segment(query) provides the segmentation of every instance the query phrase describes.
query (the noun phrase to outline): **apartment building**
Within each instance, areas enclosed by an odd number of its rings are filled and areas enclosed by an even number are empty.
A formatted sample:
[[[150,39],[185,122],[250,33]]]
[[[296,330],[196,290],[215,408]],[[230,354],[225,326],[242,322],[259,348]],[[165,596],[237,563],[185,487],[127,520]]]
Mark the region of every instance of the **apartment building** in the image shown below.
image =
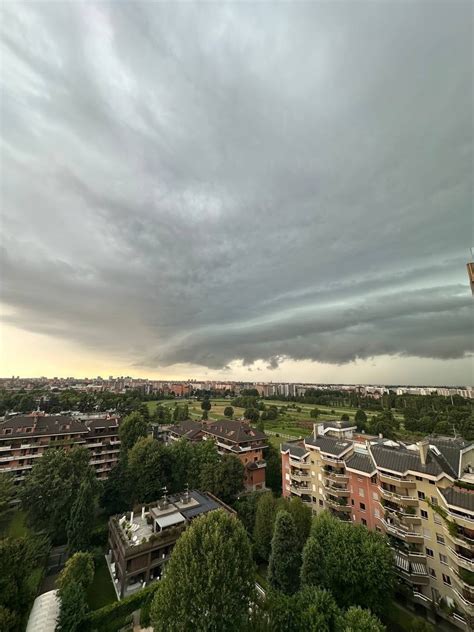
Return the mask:
[[[282,444],[282,487],[284,496],[298,496],[316,512],[328,510],[342,520],[358,523],[386,534],[394,553],[395,566],[399,582],[410,595],[413,603],[423,605],[429,612],[433,610],[461,629],[470,630],[474,623],[474,444],[459,439],[430,437],[416,445],[375,438],[364,442],[321,435],[315,423],[314,434],[302,442]]]
[[[115,416],[90,416],[85,420],[62,415],[48,415],[36,412],[29,415],[18,415],[0,423],[0,471],[12,473],[15,483],[21,483],[37,459],[41,457],[47,449],[60,447],[66,449],[76,446],[82,446],[90,450],[90,463],[99,478],[106,478],[110,470],[118,460],[120,448],[120,441],[118,436],[119,418]]]
[[[214,422],[205,422],[184,421],[169,428],[169,441],[175,441],[183,438],[192,441],[210,440],[214,441],[220,454],[231,454],[238,457],[244,466],[244,486],[247,491],[265,490],[265,475],[266,463],[263,452],[267,445],[267,437],[264,433],[254,428],[246,421],[223,420]]]
[[[139,507],[123,514],[114,516],[109,519],[109,548],[106,559],[113,583],[118,599],[129,596],[146,585],[161,578],[166,564],[170,557],[173,548],[179,537],[195,517],[220,509],[234,515],[235,511],[211,494],[192,490],[169,497],[165,494],[163,498],[157,502]]]

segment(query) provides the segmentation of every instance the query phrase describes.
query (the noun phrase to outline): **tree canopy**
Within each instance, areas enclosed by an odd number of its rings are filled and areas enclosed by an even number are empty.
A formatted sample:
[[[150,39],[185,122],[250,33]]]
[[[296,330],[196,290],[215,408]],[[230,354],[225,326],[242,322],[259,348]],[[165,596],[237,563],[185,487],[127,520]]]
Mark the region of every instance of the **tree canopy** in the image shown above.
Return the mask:
[[[268,580],[273,589],[278,590],[286,594],[291,594],[297,591],[299,586],[299,573],[301,558],[295,524],[293,519],[289,512],[281,510],[277,513],[275,521],[274,530],[271,545],[271,550],[268,569]]]
[[[301,574],[302,584],[317,586],[330,590],[341,608],[356,605],[366,608],[377,614],[381,613],[392,593],[394,583],[393,564],[393,554],[384,536],[376,532],[370,531],[361,525],[341,522],[325,511],[316,517],[311,528],[311,533],[304,548]]]
[[[196,519],[178,540],[172,553],[165,576],[161,582],[153,601],[151,617],[155,632],[185,632],[189,630],[218,632],[241,630],[248,616],[250,606],[255,597],[254,570],[249,541],[241,522],[221,509]]]
[[[121,449],[123,453],[127,454],[128,450],[130,450],[140,438],[147,436],[147,422],[140,412],[134,412],[124,418],[119,427],[119,435],[121,443]]]

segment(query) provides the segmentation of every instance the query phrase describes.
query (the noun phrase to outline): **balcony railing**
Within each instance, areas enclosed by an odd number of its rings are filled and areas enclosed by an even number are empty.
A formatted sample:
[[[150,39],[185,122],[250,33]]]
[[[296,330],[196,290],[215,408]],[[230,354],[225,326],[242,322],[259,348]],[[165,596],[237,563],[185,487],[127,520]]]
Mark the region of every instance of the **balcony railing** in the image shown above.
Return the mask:
[[[401,526],[397,526],[393,524],[388,523],[386,519],[382,519],[381,521],[387,532],[399,538],[408,543],[421,544],[425,541],[423,535],[417,532],[405,529]]]
[[[457,564],[469,570],[474,571],[474,561],[466,557],[451,547],[447,546],[448,550],[451,557]]]
[[[340,503],[335,499],[330,498],[329,496],[325,495],[324,499],[327,505],[334,509],[338,511],[351,511],[351,506],[347,504],[344,504]]]
[[[392,484],[393,485],[406,488],[408,489],[412,489],[416,488],[416,481],[409,480],[398,477],[391,475],[385,474],[378,472],[379,481],[382,483]]]
[[[349,491],[346,487],[338,486],[333,484],[329,481],[325,480],[323,484],[325,490],[330,493],[338,496],[339,497],[349,497],[350,495],[350,489]]]
[[[413,496],[403,495],[384,489],[382,486],[378,486],[381,495],[384,499],[389,500],[393,502],[407,506],[411,506],[416,507],[419,505],[419,499]]]
[[[443,520],[443,529],[448,538],[460,546],[464,547],[470,551],[474,552],[474,540],[463,533],[459,528],[455,535],[449,529],[447,523]]]
[[[348,481],[349,479],[348,475],[343,472],[339,472],[335,471],[324,468],[323,469],[324,476],[326,476],[331,479],[338,481]]]
[[[296,460],[290,457],[289,461],[290,465],[303,469],[309,469],[310,467],[310,463],[308,463],[301,461]]]
[[[311,477],[309,476],[311,475],[300,472],[298,473],[294,472],[290,472],[290,477],[298,481],[306,481]]]
[[[304,494],[309,494],[310,492],[310,488],[308,487],[291,485],[290,487],[290,491],[295,494],[299,495]]]

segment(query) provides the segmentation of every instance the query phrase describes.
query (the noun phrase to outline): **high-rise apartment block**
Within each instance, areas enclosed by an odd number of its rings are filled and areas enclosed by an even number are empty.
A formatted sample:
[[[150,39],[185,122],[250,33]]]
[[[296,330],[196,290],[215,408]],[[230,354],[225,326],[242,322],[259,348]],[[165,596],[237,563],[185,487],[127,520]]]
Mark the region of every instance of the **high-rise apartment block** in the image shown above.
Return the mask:
[[[352,434],[347,422],[326,422],[314,426],[314,434],[301,442],[283,444],[281,449],[283,496],[299,496],[316,513],[326,509],[343,521],[361,524],[386,534],[393,549],[395,566],[400,584],[413,601],[446,618],[460,629],[471,630],[474,619],[474,443],[452,438],[428,438],[413,445],[374,437],[366,439]]]

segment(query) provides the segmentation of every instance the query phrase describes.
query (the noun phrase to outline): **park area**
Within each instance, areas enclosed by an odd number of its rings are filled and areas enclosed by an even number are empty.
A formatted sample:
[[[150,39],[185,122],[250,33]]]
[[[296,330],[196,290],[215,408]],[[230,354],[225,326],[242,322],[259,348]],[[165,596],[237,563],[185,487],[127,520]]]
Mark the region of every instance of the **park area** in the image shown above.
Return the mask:
[[[353,420],[357,409],[348,407],[333,407],[321,405],[307,404],[264,399],[263,402],[267,408],[274,406],[278,408],[278,418],[274,420],[264,420],[264,429],[270,442],[274,447],[279,448],[281,443],[290,440],[294,440],[307,436],[312,432],[313,424],[316,420],[309,415],[314,408],[318,408],[320,415],[317,421],[333,421],[341,419],[341,415],[346,414]],[[147,402],[150,413],[154,412],[157,405],[172,407],[187,404],[191,419],[200,420],[202,416],[201,401],[194,399],[184,399],[179,399]],[[211,399],[211,408],[208,414],[208,419],[217,421],[225,419],[224,410],[227,406],[231,406],[231,399]],[[238,419],[244,417],[245,409],[233,406],[234,412],[233,418]]]

